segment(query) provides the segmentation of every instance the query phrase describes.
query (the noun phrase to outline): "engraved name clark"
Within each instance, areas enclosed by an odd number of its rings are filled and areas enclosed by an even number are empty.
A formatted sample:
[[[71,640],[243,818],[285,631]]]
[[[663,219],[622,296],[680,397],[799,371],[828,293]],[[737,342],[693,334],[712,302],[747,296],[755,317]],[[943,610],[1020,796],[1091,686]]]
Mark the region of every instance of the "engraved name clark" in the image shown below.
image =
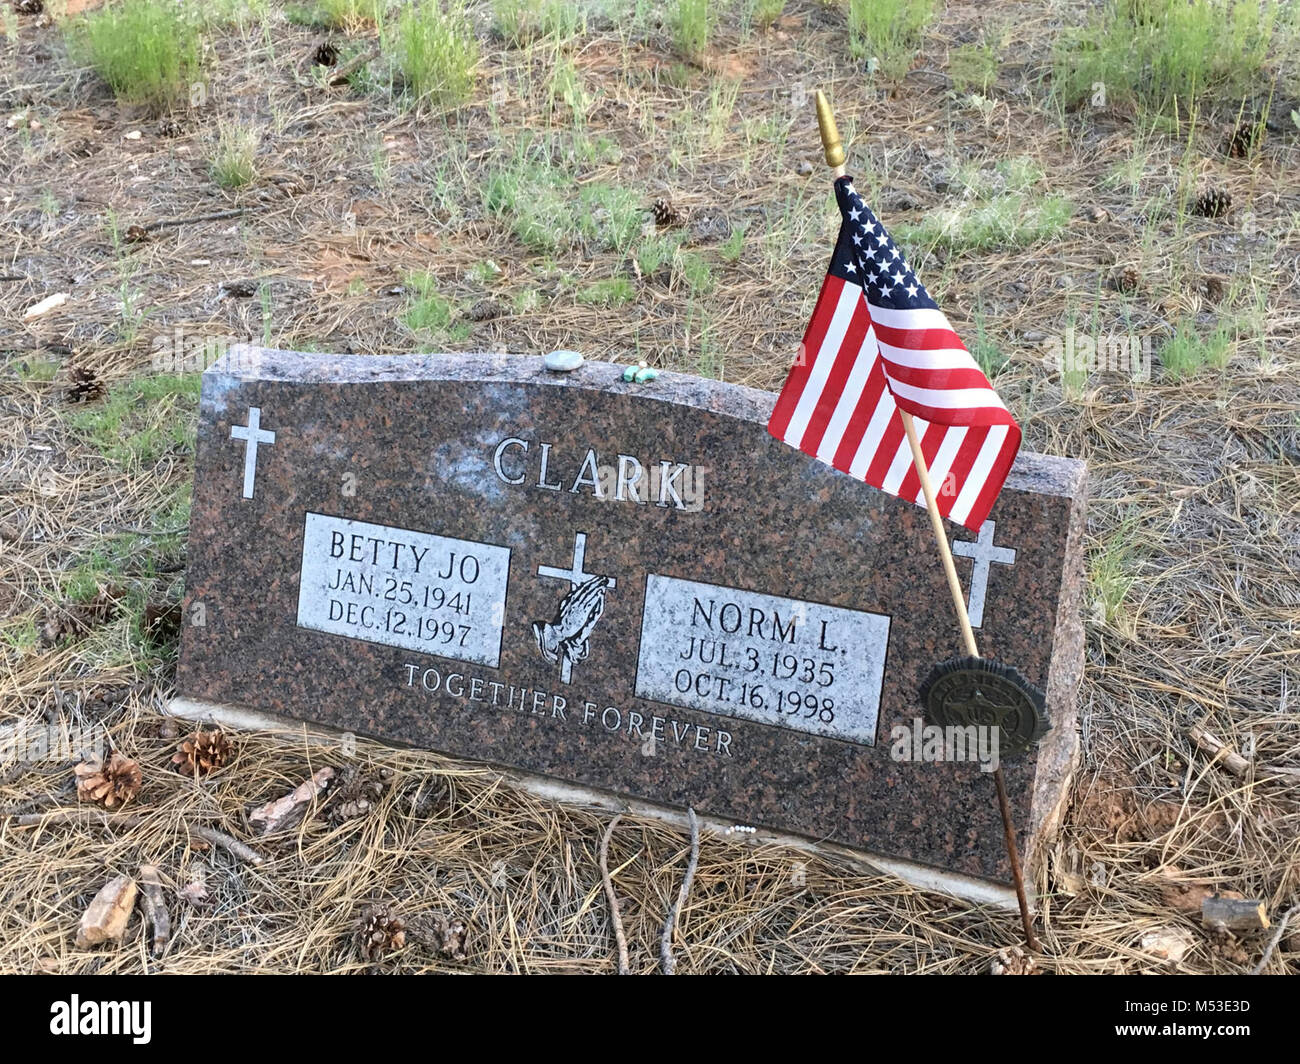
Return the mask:
[[[522,485],[529,482],[538,489],[590,495],[598,499],[646,504],[653,499],[655,506],[697,511],[700,507],[700,468],[671,460],[658,460],[648,471],[637,457],[624,454],[615,455],[615,464],[603,464],[601,457],[594,449],[588,448],[574,471],[574,462],[553,459],[553,442],[539,441],[535,449],[532,441],[513,436],[500,440],[493,453],[493,467],[498,478],[508,485]]]

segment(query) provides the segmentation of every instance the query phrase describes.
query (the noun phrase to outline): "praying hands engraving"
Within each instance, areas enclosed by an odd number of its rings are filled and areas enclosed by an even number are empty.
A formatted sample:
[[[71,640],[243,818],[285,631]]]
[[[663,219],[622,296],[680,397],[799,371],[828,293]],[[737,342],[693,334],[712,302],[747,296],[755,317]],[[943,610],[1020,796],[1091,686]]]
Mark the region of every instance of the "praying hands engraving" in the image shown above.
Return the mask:
[[[570,591],[560,603],[554,619],[550,622],[535,622],[532,628],[537,647],[547,662],[551,664],[559,663],[566,683],[573,663],[585,660],[589,654],[588,638],[603,614],[606,592],[613,582],[606,576],[593,576]]]

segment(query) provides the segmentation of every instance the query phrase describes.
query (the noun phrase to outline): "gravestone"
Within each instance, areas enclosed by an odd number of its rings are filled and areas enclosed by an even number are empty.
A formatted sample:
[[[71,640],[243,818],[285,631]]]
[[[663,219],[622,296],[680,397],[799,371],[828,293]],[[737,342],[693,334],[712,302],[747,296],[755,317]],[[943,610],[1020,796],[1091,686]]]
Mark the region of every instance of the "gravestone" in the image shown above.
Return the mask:
[[[236,348],[204,373],[176,712],[218,719],[251,710],[505,766],[537,777],[859,850],[895,861],[1005,885],[1010,874],[988,765],[923,758],[918,687],[936,663],[960,652],[960,638],[925,510],[872,489],[772,439],[765,430],[773,394],[667,372],[644,385],[623,381],[623,366],[589,362],[570,374],[548,373],[539,358],[516,356],[341,356]],[[1013,664],[1046,692],[1053,727],[1032,754],[1003,765],[1024,856],[1033,871],[1058,814],[1076,751],[1074,694],[1083,661],[1079,598],[1084,471],[1079,462],[1023,452],[980,535],[948,526],[982,653]]]

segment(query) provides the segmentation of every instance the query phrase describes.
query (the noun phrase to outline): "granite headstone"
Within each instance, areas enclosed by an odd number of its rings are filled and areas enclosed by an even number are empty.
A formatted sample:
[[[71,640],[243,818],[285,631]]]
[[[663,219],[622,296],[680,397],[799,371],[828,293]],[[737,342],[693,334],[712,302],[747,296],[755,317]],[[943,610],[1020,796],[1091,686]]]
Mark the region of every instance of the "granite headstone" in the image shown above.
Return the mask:
[[[775,397],[765,392],[667,372],[642,385],[624,380],[623,367],[588,361],[570,373],[548,372],[540,358],[496,355],[342,356],[236,348],[204,373],[178,693],[192,716],[241,707],[501,765],[590,788],[1003,883],[1010,877],[987,764],[921,758],[918,687],[935,663],[960,652],[960,640],[925,510],[876,491],[772,439],[764,429]],[[1061,804],[1077,747],[1074,696],[1083,661],[1079,595],[1084,476],[1082,463],[1023,452],[980,534],[948,526],[982,653],[1012,664],[1047,693],[1052,728],[1034,753],[1003,765],[1024,852],[1032,871]]]

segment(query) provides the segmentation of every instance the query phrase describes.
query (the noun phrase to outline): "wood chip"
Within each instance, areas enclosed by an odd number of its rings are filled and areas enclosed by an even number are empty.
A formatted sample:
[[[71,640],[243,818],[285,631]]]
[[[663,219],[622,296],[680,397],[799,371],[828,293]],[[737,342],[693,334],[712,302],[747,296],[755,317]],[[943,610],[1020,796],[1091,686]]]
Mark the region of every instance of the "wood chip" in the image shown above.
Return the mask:
[[[24,313],[23,317],[25,321],[32,320],[39,317],[60,306],[68,300],[69,294],[65,292],[60,292],[49,296],[28,308]]]
[[[155,958],[162,956],[170,939],[170,917],[165,903],[159,869],[153,865],[145,864],[140,867],[139,871],[142,887],[142,899],[146,917],[152,929],[152,951]]]
[[[95,896],[81,918],[76,937],[76,944],[80,949],[108,942],[120,943],[124,937],[137,892],[136,882],[130,876],[120,875],[110,880]]]
[[[255,810],[249,816],[249,823],[264,835],[288,829],[299,823],[316,797],[325,789],[335,773],[333,768],[326,767],[319,770],[309,779],[300,784],[294,791]]]
[[[1214,930],[1238,932],[1264,930],[1270,926],[1264,902],[1260,899],[1247,899],[1227,893],[1206,897],[1201,906],[1202,919],[1205,926]]]

